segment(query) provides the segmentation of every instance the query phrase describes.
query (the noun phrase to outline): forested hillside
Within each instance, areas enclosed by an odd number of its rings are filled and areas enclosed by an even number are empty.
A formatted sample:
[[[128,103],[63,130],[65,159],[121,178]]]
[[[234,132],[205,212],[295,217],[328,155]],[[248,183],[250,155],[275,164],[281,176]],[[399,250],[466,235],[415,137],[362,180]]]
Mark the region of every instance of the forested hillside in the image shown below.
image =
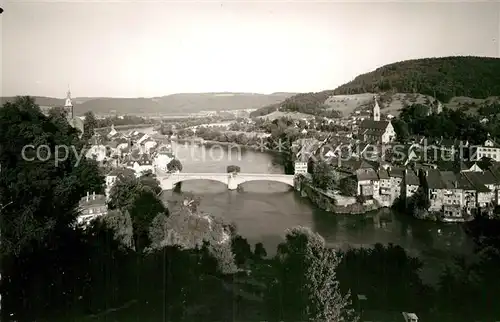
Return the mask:
[[[483,98],[500,95],[500,58],[458,56],[458,57],[429,58],[403,61],[383,66],[371,72],[357,76],[354,80],[339,87],[334,91],[335,95],[358,94],[368,92],[383,92],[390,91],[404,93],[420,93],[434,96],[442,102],[448,102],[452,97],[461,96],[476,98]]]
[[[327,106],[325,105],[325,101],[333,94],[333,90],[326,90],[326,91],[306,93],[300,93],[290,97],[281,102],[263,107],[251,113],[251,117],[263,116],[271,113],[275,111],[290,112],[297,112],[307,114],[337,117],[338,114]]]
[[[444,103],[449,103],[450,109],[473,103],[478,104],[484,103],[476,99],[493,98],[488,101],[496,101],[495,96],[500,96],[500,59],[485,57],[471,57],[459,56],[457,57],[427,58],[403,61],[383,66],[371,72],[357,76],[354,80],[343,85],[334,90],[329,90],[313,93],[303,93],[287,98],[282,102],[266,106],[252,113],[253,117],[269,114],[291,103],[302,106],[300,109],[310,111],[305,113],[319,114],[322,110],[320,106],[328,105],[330,110],[334,110],[347,116],[355,110],[362,108],[372,98],[371,94],[366,97],[366,93],[384,93],[386,98],[390,98],[385,107],[388,107],[387,112],[397,115],[403,106],[413,104],[428,96],[434,97]],[[394,100],[398,104],[391,104]],[[415,96],[404,96],[410,94]]]

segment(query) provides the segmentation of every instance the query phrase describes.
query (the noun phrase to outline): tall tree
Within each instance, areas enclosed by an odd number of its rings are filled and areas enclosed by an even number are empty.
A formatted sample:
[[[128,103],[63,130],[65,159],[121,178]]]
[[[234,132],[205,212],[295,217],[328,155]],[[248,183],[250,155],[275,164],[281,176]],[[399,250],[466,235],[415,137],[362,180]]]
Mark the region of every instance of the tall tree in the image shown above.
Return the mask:
[[[82,138],[83,140],[88,141],[94,134],[97,127],[97,121],[95,116],[93,112],[89,111],[84,114],[85,119],[84,120],[84,132]]]
[[[135,245],[136,249],[140,251],[151,244],[149,233],[149,229],[155,217],[159,214],[167,213],[162,201],[158,198],[158,194],[161,190],[159,183],[152,174],[148,173],[138,178],[132,175],[120,175],[110,192],[110,199],[108,204],[111,209],[118,209],[124,212],[128,212],[132,220]]]
[[[273,317],[287,321],[331,321],[340,322],[357,320],[354,311],[351,307],[350,294],[341,294],[336,276],[336,268],[340,261],[334,250],[326,247],[324,240],[321,236],[304,227],[297,227],[288,231],[285,242],[279,245],[276,257],[279,278],[270,289],[274,294],[274,298],[279,300],[272,303],[274,311],[280,315]],[[276,311],[276,304],[280,309]]]
[[[2,248],[8,253],[18,254],[34,243],[50,243],[55,234],[70,226],[75,220],[77,215],[76,208],[80,199],[88,190],[98,193],[103,190],[104,179],[100,174],[96,163],[85,158],[79,159],[84,145],[78,137],[77,131],[68,125],[43,115],[32,97],[17,97],[14,102],[6,103],[0,110],[0,163],[2,167],[0,174],[0,204],[13,203],[2,211]],[[80,155],[75,155],[74,150]],[[67,149],[67,155],[63,150]]]

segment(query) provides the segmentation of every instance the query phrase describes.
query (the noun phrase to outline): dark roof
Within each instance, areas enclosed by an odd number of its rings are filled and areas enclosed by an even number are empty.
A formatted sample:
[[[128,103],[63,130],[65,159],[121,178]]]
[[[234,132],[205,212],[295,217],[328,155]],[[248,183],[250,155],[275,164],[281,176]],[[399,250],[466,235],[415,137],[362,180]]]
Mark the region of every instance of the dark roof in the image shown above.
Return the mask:
[[[356,176],[358,181],[373,180],[377,180],[379,179],[377,174],[374,169],[370,168],[362,168],[364,169],[360,169],[356,170]]]
[[[388,179],[390,178],[389,175],[388,171],[385,169],[382,168],[378,170],[378,175],[380,179]]]
[[[476,174],[479,179],[480,177],[481,182],[485,185],[487,185],[496,184],[500,182],[493,173],[492,171],[488,170],[489,171],[481,172],[477,172]]]
[[[369,119],[365,119],[359,124],[359,128],[362,129],[368,129],[381,131],[385,131],[387,127],[390,122],[388,121],[377,121]]]
[[[366,129],[361,133],[362,135],[377,136],[382,136],[384,134],[385,128],[383,130],[377,129],[373,129],[369,128],[371,129]]]
[[[458,186],[457,178],[456,174],[452,171],[440,171],[440,174],[442,182],[443,182],[446,189],[453,189]]]
[[[404,169],[400,168],[391,168],[389,171],[389,176],[392,177],[398,177],[403,178],[404,174]]]
[[[475,190],[475,188],[472,184],[463,173],[457,175],[457,188],[465,190]]]
[[[416,173],[412,170],[405,169],[405,184],[408,185],[420,185],[420,181]]]
[[[474,172],[464,172],[463,174],[469,181],[476,191],[481,192],[492,192],[484,185],[482,176],[480,173]]]

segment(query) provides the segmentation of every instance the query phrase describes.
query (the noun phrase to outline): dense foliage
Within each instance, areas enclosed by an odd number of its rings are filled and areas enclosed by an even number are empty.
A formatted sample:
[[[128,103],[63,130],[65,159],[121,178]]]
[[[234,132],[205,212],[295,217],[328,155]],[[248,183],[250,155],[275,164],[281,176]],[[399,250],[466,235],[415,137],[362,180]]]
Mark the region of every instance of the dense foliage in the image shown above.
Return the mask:
[[[342,194],[346,196],[356,196],[358,191],[357,190],[357,181],[355,177],[353,176],[349,176],[340,180],[338,186],[341,193]]]
[[[177,159],[172,159],[167,165],[167,170],[170,172],[178,172],[182,171],[183,167],[181,162]]]
[[[290,97],[284,100],[283,102],[266,106],[259,109],[251,113],[250,112],[250,117],[255,117],[267,115],[275,111],[290,112],[297,112],[301,113],[334,118],[342,117],[340,112],[331,109],[323,104],[329,96],[333,95],[333,91],[323,91],[321,92],[301,93]]]
[[[445,57],[441,58],[432,58],[409,60],[386,65],[368,73],[357,76],[354,80],[339,87],[334,91],[336,95],[356,94],[370,92],[381,92],[390,91],[406,93],[418,93],[430,95],[444,102],[448,102],[452,97],[461,96],[476,98],[483,98],[500,95],[500,59],[485,57]]]
[[[401,311],[416,311],[422,320],[455,321],[494,320],[500,313],[495,301],[500,297],[498,277],[500,240],[498,233],[500,222],[481,218],[465,226],[476,243],[475,256],[470,261],[460,258],[443,272],[438,288],[432,289],[422,284],[419,274],[423,264],[418,259],[410,256],[400,247],[391,245],[341,251],[329,248],[321,237],[307,229],[299,227],[290,230],[274,256],[267,258],[263,244],[257,244],[253,252],[247,240],[235,234],[235,228],[201,212],[198,199],[184,196],[164,203],[159,198],[160,189],[155,176],[148,172],[139,178],[122,175],[111,193],[110,212],[85,230],[73,226],[78,199],[88,191],[101,192],[103,180],[95,163],[84,159],[79,161],[73,156],[55,166],[54,159],[46,162],[25,161],[20,156],[23,144],[65,144],[84,145],[72,128],[55,114],[45,117],[30,98],[19,98],[15,103],[7,104],[0,111],[0,209],[2,217],[2,320],[32,321],[36,320],[61,321],[80,319],[101,319],[121,321],[137,316],[146,321],[355,321],[358,314],[364,320],[374,320],[369,314],[375,311],[396,311],[399,320]],[[280,137],[285,130],[277,123],[273,136]],[[361,294],[368,298],[361,304]],[[145,237],[150,244],[138,239]]]
[[[57,115],[50,117],[43,115],[38,107],[30,97],[19,97],[14,102],[5,104],[0,110],[0,205],[9,205],[2,208],[2,247],[4,251],[18,253],[27,247],[39,243],[52,243],[61,230],[75,222],[77,214],[75,209],[81,197],[88,192],[103,192],[104,178],[100,175],[97,164],[91,160],[80,158],[84,148],[84,143],[78,139],[77,130],[70,127],[68,123]],[[45,144],[49,149],[37,149]],[[62,151],[67,147],[67,155]]]
[[[312,175],[312,184],[316,187],[323,190],[328,190],[333,188],[335,184],[335,177],[331,167],[325,162],[320,161],[315,163],[313,167]]]
[[[230,173],[237,173],[241,172],[241,168],[239,166],[235,165],[230,165],[228,166],[227,167],[227,172]]]
[[[119,175],[110,192],[108,207],[112,210],[117,209],[123,214],[130,214],[132,224],[135,248],[139,251],[143,250],[151,244],[149,237],[149,228],[154,219],[157,215],[166,213],[166,209],[161,200],[159,200],[158,195],[161,191],[159,184],[152,173],[148,173],[138,178],[133,175],[127,175],[123,174]]]
[[[480,116],[468,114],[462,110],[452,110],[444,107],[442,113],[436,114],[428,114],[429,106],[418,104],[413,104],[403,109],[396,123],[395,129],[399,139],[408,138],[408,134],[413,135],[419,135],[431,138],[457,139],[476,144],[480,144],[484,142],[488,133],[488,127],[480,123]]]

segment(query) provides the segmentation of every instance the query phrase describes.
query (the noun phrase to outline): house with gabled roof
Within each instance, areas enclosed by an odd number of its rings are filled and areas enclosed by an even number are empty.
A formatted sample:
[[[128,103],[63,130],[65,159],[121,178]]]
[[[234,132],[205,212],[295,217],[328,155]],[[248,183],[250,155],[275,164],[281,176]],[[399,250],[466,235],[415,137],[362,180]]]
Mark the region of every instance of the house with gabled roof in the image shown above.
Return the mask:
[[[388,170],[381,165],[380,165],[378,170],[377,172],[379,179],[379,188],[377,200],[382,206],[387,207],[391,206],[392,202],[391,203],[392,198],[391,187],[391,182]]]
[[[377,97],[374,98],[374,106],[372,112],[372,119],[364,118],[358,126],[358,134],[365,142],[380,143],[386,144],[395,140],[396,134],[393,126],[390,121],[381,121],[380,116],[380,107],[378,103]]]
[[[486,179],[490,176],[485,176],[481,173],[477,172],[464,172],[463,174],[469,181],[476,191],[477,195],[476,196],[476,207],[484,208],[492,205],[495,198],[495,191],[493,191],[484,184],[490,180]]]
[[[417,174],[414,170],[409,169],[405,169],[404,173],[403,182],[402,196],[406,201],[414,195],[417,191],[420,186],[420,180]]]
[[[134,152],[125,157],[124,164],[125,167],[135,171],[136,177],[140,177],[145,171],[150,171],[154,173],[154,168],[153,161],[150,155],[143,153],[138,152],[140,151],[134,151]]]
[[[475,160],[479,160],[484,157],[489,158],[496,161],[496,162],[500,162],[500,145],[494,141],[491,137],[487,137],[489,138],[484,142],[482,146],[475,146]]]
[[[361,168],[355,171],[357,182],[357,194],[361,196],[370,197],[374,197],[378,195],[379,185],[379,180],[378,176],[376,172],[373,168]]]
[[[80,199],[79,205],[79,209],[80,213],[77,219],[78,224],[86,225],[93,220],[97,218],[106,214],[108,210],[106,201],[106,197],[103,195],[92,193],[92,195],[87,191],[87,196]]]
[[[396,136],[394,129],[390,121],[376,121],[368,119],[364,119],[358,126],[358,132],[361,138],[366,142],[381,143],[386,144],[394,141]]]
[[[461,161],[460,164],[460,172],[483,172],[483,169],[479,166],[477,162],[471,161]]]

